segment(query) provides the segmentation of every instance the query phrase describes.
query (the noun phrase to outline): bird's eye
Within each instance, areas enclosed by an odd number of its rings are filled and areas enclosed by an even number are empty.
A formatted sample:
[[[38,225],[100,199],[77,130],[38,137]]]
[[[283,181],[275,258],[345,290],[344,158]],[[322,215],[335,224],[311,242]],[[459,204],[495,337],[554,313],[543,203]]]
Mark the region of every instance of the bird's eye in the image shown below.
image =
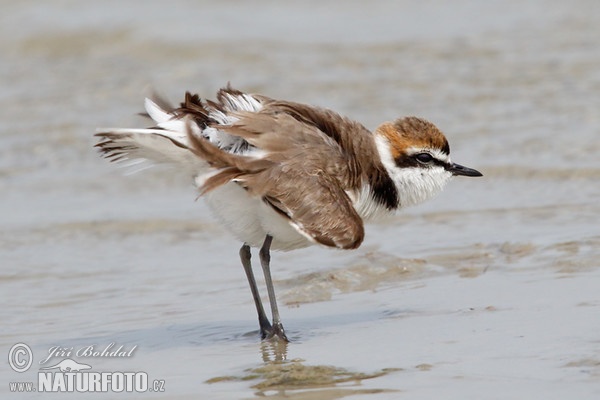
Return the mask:
[[[418,161],[425,164],[431,162],[433,158],[429,153],[418,153],[420,154],[416,154],[415,157]]]

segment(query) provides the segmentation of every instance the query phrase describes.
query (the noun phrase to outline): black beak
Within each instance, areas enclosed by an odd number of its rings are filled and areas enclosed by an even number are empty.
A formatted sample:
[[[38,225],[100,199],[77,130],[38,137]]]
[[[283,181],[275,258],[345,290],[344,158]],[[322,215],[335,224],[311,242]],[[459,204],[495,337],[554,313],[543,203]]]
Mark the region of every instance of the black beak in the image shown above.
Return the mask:
[[[454,175],[455,176],[459,176],[478,177],[483,176],[483,174],[476,170],[454,163],[449,167],[446,169]]]

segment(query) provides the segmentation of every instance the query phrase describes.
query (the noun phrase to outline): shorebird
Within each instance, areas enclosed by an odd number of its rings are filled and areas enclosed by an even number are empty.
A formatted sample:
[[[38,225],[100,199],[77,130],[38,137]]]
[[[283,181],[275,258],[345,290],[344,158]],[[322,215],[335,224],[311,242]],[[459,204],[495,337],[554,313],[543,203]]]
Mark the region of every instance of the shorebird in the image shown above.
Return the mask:
[[[404,207],[420,203],[439,193],[452,176],[482,177],[479,171],[451,162],[448,141],[436,126],[420,117],[406,117],[384,123],[372,132],[359,123],[328,109],[246,93],[228,86],[217,91],[216,101],[204,100],[187,92],[184,101],[175,109],[159,98],[145,100],[146,114],[155,122],[153,127],[141,129],[104,129],[95,134],[101,139],[96,145],[108,160],[124,163],[176,164],[179,172],[190,176],[216,217],[242,244],[239,254],[257,310],[261,339],[278,338],[287,341],[277,305],[270,267],[270,250],[292,250],[316,244],[339,249],[357,249],[364,239],[364,222],[388,215]],[[272,324],[266,316],[251,265],[251,247],[258,248],[272,315]]]

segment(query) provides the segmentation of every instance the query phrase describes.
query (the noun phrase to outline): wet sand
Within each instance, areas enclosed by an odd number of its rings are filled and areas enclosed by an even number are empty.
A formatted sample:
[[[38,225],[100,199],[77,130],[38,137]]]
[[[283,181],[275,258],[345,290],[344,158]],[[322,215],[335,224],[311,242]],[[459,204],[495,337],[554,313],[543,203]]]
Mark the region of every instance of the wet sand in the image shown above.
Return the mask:
[[[458,2],[451,7],[441,2],[322,3],[192,3],[175,1],[166,5],[105,2],[101,5],[67,1],[59,4],[3,1],[0,34],[2,54],[0,100],[0,292],[2,297],[0,351],[6,355],[13,344],[23,341],[33,349],[33,368],[20,374],[7,367],[0,370],[1,393],[10,398],[58,398],[62,394],[10,393],[8,382],[37,380],[40,361],[51,347],[137,346],[133,358],[74,358],[92,365],[94,371],[141,371],[165,383],[164,392],[133,394],[127,397],[177,399],[248,399],[258,397],[306,399],[486,398],[594,399],[600,397],[600,229],[600,85],[599,8],[597,2]],[[454,161],[482,170],[484,179],[455,179],[438,198],[368,227],[365,243],[353,253],[316,248],[272,254],[273,273],[290,344],[260,343],[252,300],[236,253],[240,245],[216,223],[186,177],[171,169],[151,169],[132,176],[102,160],[93,148],[96,127],[145,125],[135,113],[141,111],[144,94],[152,87],[176,103],[187,89],[208,97],[228,81],[245,90],[330,107],[371,127],[398,116],[415,114],[433,120],[449,137]],[[126,394],[107,393],[96,397],[117,398]]]

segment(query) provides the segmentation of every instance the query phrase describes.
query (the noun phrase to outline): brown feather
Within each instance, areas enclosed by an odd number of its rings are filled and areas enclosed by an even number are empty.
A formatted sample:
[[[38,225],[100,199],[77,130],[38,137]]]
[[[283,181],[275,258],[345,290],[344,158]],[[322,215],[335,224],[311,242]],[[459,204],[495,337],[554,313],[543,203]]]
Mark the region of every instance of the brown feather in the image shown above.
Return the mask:
[[[201,196],[239,177],[243,175],[243,172],[238,169],[234,167],[229,167],[221,170],[216,174],[211,176],[205,180],[203,184],[200,188],[200,196]]]
[[[199,157],[206,161],[215,168],[236,167],[241,170],[255,171],[265,169],[272,165],[271,161],[263,159],[259,159],[235,154],[224,151],[212,144],[206,139],[199,137],[192,131],[189,119],[186,124],[186,127],[191,146],[190,150]]]
[[[262,199],[280,214],[285,216],[302,232],[321,244],[341,248],[357,248],[364,238],[364,226],[345,191],[352,188],[346,164],[350,159],[335,140],[321,131],[313,124],[304,124],[289,115],[268,108],[258,113],[239,113],[240,120],[231,126],[218,126],[227,132],[241,137],[268,153],[265,157],[260,159],[229,153],[196,136],[188,124],[188,134],[193,152],[220,171],[206,180],[201,188],[203,194],[233,180],[246,189],[249,195]]]
[[[317,242],[327,246],[349,249],[356,248],[361,244],[364,237],[364,227],[361,219],[352,205],[347,195],[335,181],[333,177],[323,174],[307,175],[299,169],[284,168],[280,165],[275,168],[240,178],[252,194],[259,195],[279,213],[288,217],[293,225]]]
[[[209,123],[209,113],[199,96],[196,94],[192,94],[186,91],[184,101],[180,103],[180,107],[173,111],[173,115],[177,118],[185,118],[186,116],[191,117],[198,126],[202,128],[206,127]]]
[[[213,127],[243,138],[253,145],[270,152],[270,158],[279,161],[287,160],[295,157],[314,158],[320,163],[320,168],[327,173],[336,177],[338,183],[345,190],[359,190],[364,183],[371,182],[374,199],[390,209],[398,208],[398,193],[381,161],[371,132],[359,123],[348,119],[330,110],[284,101],[277,101],[262,97],[263,109],[258,113],[240,112],[234,114],[239,120],[231,125]]]

